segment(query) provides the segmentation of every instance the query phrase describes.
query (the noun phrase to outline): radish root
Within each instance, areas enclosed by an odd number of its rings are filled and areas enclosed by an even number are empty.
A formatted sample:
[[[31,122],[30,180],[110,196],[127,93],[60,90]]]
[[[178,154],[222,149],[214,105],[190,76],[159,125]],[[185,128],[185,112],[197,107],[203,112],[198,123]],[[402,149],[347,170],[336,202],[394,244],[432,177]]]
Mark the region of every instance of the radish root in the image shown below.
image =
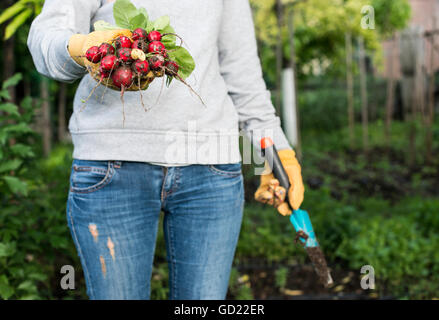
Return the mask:
[[[170,68],[162,67],[171,74],[190,89],[190,91],[194,93],[196,95],[203,105],[203,106],[207,108],[207,106],[204,102],[200,95],[177,73],[172,70],[168,69]]]
[[[154,107],[158,104],[162,94],[164,87],[165,82],[165,78],[163,75],[162,80],[162,82],[160,91],[155,103],[153,106]]]
[[[141,80],[139,76],[138,79],[138,84],[140,96],[141,102],[141,104],[145,112],[147,112],[148,111],[146,107],[145,106],[143,99],[143,95],[141,87]]]
[[[123,122],[123,128],[125,128],[125,118],[126,120],[125,113],[125,109],[124,98],[125,88],[122,84],[121,90],[121,94],[120,95],[122,103]]]
[[[101,79],[94,87],[91,91],[89,95],[86,99],[82,101],[84,104],[81,108],[79,112],[81,113],[85,108],[87,105],[87,103],[94,93],[97,88],[101,85],[104,78],[101,78]]]

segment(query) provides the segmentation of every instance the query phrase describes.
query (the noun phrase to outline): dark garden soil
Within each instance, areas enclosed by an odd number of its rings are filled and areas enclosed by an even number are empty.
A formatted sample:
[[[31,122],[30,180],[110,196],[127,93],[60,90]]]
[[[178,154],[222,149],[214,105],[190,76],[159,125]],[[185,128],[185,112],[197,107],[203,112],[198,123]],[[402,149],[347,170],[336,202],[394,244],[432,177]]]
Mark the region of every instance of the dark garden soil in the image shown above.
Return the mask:
[[[429,165],[419,163],[412,165],[408,164],[407,154],[390,149],[380,148],[371,149],[366,155],[363,151],[358,150],[352,151],[347,150],[343,153],[329,153],[328,156],[331,161],[324,160],[318,163],[318,167],[324,172],[333,177],[331,184],[331,188],[333,197],[337,198],[341,197],[341,192],[344,191],[350,195],[357,195],[363,197],[368,197],[378,196],[391,201],[396,202],[406,196],[416,194],[422,196],[439,196],[439,167],[437,161]],[[311,187],[317,187],[311,181],[307,180]],[[422,181],[422,184],[417,184],[416,181]],[[313,176],[308,178],[312,180]]]
[[[339,200],[349,197],[381,197],[395,203],[405,197],[415,194],[419,196],[432,197],[439,196],[439,150],[435,150],[432,157],[433,163],[429,164],[419,163],[409,165],[408,154],[383,147],[376,147],[365,153],[361,150],[348,150],[333,152],[327,152],[323,157],[320,153],[318,157],[312,154],[305,154],[303,164],[303,176],[306,183],[311,189],[318,189],[325,185],[330,187],[332,197]],[[253,201],[253,196],[259,184],[259,177],[254,176],[246,185],[246,201]]]
[[[360,285],[360,273],[357,271],[353,271],[341,269],[331,269],[331,274],[334,282],[330,287],[326,288],[320,283],[312,265],[310,264],[289,266],[287,281],[283,288],[276,287],[275,275],[276,271],[279,267],[288,267],[284,265],[262,265],[253,264],[236,266],[241,275],[248,275],[242,285],[250,286],[254,299],[261,300],[273,299],[280,300],[342,300],[346,299],[351,300],[392,299],[392,296],[379,295],[376,290],[363,290]],[[229,292],[228,299],[235,299]]]

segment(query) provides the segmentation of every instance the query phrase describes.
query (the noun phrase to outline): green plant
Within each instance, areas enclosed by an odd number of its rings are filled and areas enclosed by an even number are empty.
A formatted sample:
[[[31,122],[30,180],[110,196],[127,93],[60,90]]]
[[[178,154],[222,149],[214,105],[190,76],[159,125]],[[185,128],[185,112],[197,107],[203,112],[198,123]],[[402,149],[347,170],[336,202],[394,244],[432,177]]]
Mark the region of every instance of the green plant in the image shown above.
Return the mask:
[[[288,277],[288,268],[284,267],[280,267],[282,268],[277,269],[275,273],[275,283],[276,287],[280,289],[284,289],[287,283]]]
[[[23,143],[23,138],[32,132],[29,125],[32,115],[30,98],[22,101],[22,108],[30,114],[21,117],[17,105],[4,101],[10,99],[8,91],[8,87],[15,86],[21,79],[21,74],[17,74],[4,82],[0,94],[0,121],[1,125],[0,130],[0,190],[7,199],[16,194],[26,195],[28,191],[26,182],[20,178],[20,174],[23,170],[23,165],[25,161],[33,156],[31,147]]]
[[[0,94],[1,98],[0,105],[0,201],[1,205],[0,224],[0,297],[4,299],[15,297],[29,299],[38,297],[37,283],[46,280],[46,277],[32,261],[36,258],[31,252],[22,249],[23,239],[27,237],[26,230],[32,222],[24,219],[28,214],[22,201],[29,193],[30,185],[25,176],[27,169],[24,165],[29,163],[34,156],[33,151],[28,141],[32,135],[32,131],[29,126],[33,113],[31,101],[28,97],[21,102],[22,113],[20,114],[18,106],[4,101],[10,98],[7,89],[17,84],[21,79],[21,75],[17,74],[4,82]],[[27,243],[27,249],[37,244],[33,243]]]
[[[20,0],[2,12],[0,16],[0,24],[12,19],[8,24],[5,30],[4,40],[6,40],[10,38],[29,18],[40,13],[45,0]]]
[[[154,265],[151,282],[151,299],[156,300],[164,300],[168,299],[169,289],[169,282],[168,265],[165,261],[161,263],[155,263]]]
[[[385,286],[387,290],[396,295],[407,295],[411,297],[419,297],[421,285],[418,281],[429,281],[437,284],[437,275],[439,260],[438,250],[439,246],[439,237],[429,229],[430,218],[426,220],[419,219],[419,216],[434,216],[439,204],[436,200],[435,207],[430,206],[431,211],[421,213],[402,207],[397,208],[396,212],[401,214],[394,215],[390,218],[380,215],[363,216],[359,219],[351,220],[352,229],[356,231],[349,237],[344,238],[337,250],[337,256],[347,261],[350,267],[358,270],[364,265],[368,264],[374,267],[378,285]],[[438,286],[425,286],[421,297],[434,297],[439,292],[426,290],[436,290]],[[414,201],[410,199],[410,207],[414,208]],[[427,206],[423,210],[429,210]]]
[[[65,221],[65,206],[69,181],[68,176],[71,163],[71,147],[60,146],[54,149],[49,158],[37,160],[34,147],[40,139],[30,128],[32,122],[35,107],[30,97],[24,98],[19,107],[3,101],[9,98],[7,89],[21,80],[20,74],[4,82],[0,94],[1,98],[0,107],[0,261],[0,297],[4,299],[39,299],[43,298],[84,296],[84,290],[62,291],[59,286],[60,272],[61,267],[66,264],[80,265]]]
[[[232,268],[230,277],[229,286],[229,295],[232,299],[239,300],[254,300],[253,294],[251,288],[250,280],[248,275],[241,275],[236,268]]]
[[[256,204],[246,205],[244,212],[244,218],[235,260],[238,262],[243,261],[249,258],[258,258],[268,262],[287,260],[292,262],[303,261],[305,256],[304,249],[294,245],[294,230],[288,218],[279,215],[274,209],[269,206],[265,207]]]

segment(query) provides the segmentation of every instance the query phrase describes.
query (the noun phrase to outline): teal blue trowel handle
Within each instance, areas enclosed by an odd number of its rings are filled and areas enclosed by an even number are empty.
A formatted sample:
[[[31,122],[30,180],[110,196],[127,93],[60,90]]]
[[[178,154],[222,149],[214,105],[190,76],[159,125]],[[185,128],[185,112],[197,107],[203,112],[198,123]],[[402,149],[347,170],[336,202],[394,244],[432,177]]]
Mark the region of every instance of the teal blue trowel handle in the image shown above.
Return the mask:
[[[279,181],[280,186],[284,187],[288,191],[290,187],[290,184],[288,176],[282,164],[275,146],[272,140],[266,137],[261,140],[261,148],[263,156],[264,156],[273,172],[274,177]],[[290,220],[294,227],[296,232],[300,235],[300,231],[304,232],[307,238],[300,237],[299,235],[299,240],[307,247],[317,247],[318,244],[310,218],[307,212],[299,209],[293,212],[290,217]],[[285,201],[288,201],[287,197]]]
[[[318,243],[315,234],[310,218],[307,212],[301,209],[293,211],[290,217],[290,220],[294,227],[297,232],[303,231],[307,237],[306,239],[299,236],[299,240],[307,247],[317,247]]]

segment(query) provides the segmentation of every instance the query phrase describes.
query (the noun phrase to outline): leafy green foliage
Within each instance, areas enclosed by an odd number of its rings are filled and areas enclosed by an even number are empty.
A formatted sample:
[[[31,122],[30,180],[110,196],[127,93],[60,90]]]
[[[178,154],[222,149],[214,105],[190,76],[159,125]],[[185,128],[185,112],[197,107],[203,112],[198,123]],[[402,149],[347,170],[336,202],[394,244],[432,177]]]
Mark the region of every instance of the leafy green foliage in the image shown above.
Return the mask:
[[[380,33],[383,37],[391,36],[396,30],[399,30],[404,28],[411,15],[411,11],[410,4],[406,1],[398,1],[376,0],[372,0],[371,5],[375,11],[375,25],[378,29]]]
[[[299,74],[307,76],[312,74],[314,68],[328,72],[344,73],[346,64],[345,45],[345,32],[351,33],[354,39],[359,36],[364,37],[366,45],[374,59],[375,65],[379,66],[381,62],[381,41],[397,30],[401,30],[407,25],[410,15],[410,7],[407,0],[396,0],[392,1],[382,0],[311,0],[298,2],[293,7],[292,3],[296,0],[281,0],[285,8],[284,12],[285,22],[290,15],[294,17],[296,59]],[[288,37],[287,21],[280,31],[277,25],[276,10],[276,0],[250,0],[254,13],[256,32],[260,44],[265,76],[271,79],[275,79],[275,55],[273,48],[276,44],[279,33],[281,34],[284,56],[290,60],[290,41]],[[376,30],[362,29],[361,22],[363,18],[362,8],[367,5],[372,5],[375,10],[375,26]]]
[[[114,3],[113,12],[114,17],[116,24],[120,27],[130,29],[132,30],[131,20],[137,16],[138,15],[138,11],[136,7],[128,0],[118,0]]]
[[[166,29],[170,24],[170,20],[168,16],[163,16],[154,21],[150,21],[149,16],[145,8],[141,8],[137,9],[134,4],[132,4],[130,0],[117,0],[114,5],[113,9],[113,13],[115,21],[117,26],[131,30],[138,28],[142,28],[149,32],[153,30],[162,31]]]
[[[169,16],[163,16],[154,21],[153,26],[154,30],[160,31],[165,29],[166,28],[170,25],[170,20]]]
[[[148,20],[146,20],[144,15],[141,13],[140,13],[131,19],[130,20],[130,30],[135,30],[136,28],[140,28],[147,29],[149,25],[148,22]]]
[[[175,34],[175,32],[174,28],[169,25],[166,28],[162,29],[162,33],[167,35],[162,38],[162,43],[164,44],[166,48],[172,49],[176,47],[176,36],[172,34]]]
[[[33,9],[26,9],[23,11],[13,19],[13,21],[9,24],[8,25],[5,30],[5,39],[9,39],[17,30],[18,28],[24,24],[27,19],[31,17],[33,13]]]
[[[10,21],[6,27],[5,32],[4,39],[6,40],[16,33],[17,30],[30,18],[40,13],[45,0],[20,0],[5,10],[0,14],[0,24]]]
[[[3,111],[0,115],[0,191],[5,194],[9,193],[26,195],[28,190],[26,182],[20,178],[20,170],[26,157],[26,153],[23,153],[23,147],[14,148],[15,141],[19,140],[26,136],[31,130],[28,123],[24,122],[20,122],[20,115],[18,111],[18,107],[12,103],[6,102],[0,100],[0,110]],[[17,84],[21,79],[21,75],[17,74],[3,83],[2,89],[0,96],[5,98],[9,98],[8,88]]]
[[[71,295],[85,295],[83,291],[57,293],[59,272],[62,265],[68,264],[79,265],[76,253],[65,220],[65,207],[68,188],[68,178],[71,161],[71,148],[55,149],[48,160],[36,160],[34,146],[39,137],[30,128],[33,118],[35,105],[30,98],[25,98],[19,107],[12,104],[0,101],[0,184],[0,299],[32,299],[53,298],[54,295],[67,297]],[[0,94],[1,98],[8,97],[7,89],[20,81],[21,76],[17,75],[4,82]]]
[[[68,191],[69,171],[71,163],[71,147],[60,146],[53,150],[49,158],[41,160],[29,159],[32,160],[25,165],[28,171],[23,173],[23,178],[28,186],[28,195],[24,196],[10,192],[6,195],[2,194],[1,201],[14,202],[1,209],[0,220],[0,273],[3,277],[0,281],[0,294],[3,298],[18,299],[38,299],[86,297],[84,280],[81,276],[81,266],[67,227],[65,216],[65,208]],[[72,291],[60,290],[59,281],[61,276],[60,271],[61,267],[68,264],[74,266],[76,271],[76,290]]]
[[[26,258],[30,257],[28,252],[22,250],[22,240],[27,238],[27,234],[23,234],[20,229],[29,227],[30,221],[21,220],[27,216],[26,210],[22,204],[21,199],[29,194],[30,182],[26,177],[26,170],[23,165],[28,165],[33,153],[27,142],[32,135],[32,131],[29,126],[33,111],[32,106],[27,103],[21,105],[22,112],[30,116],[21,117],[17,105],[0,101],[0,127],[0,201],[1,205],[0,226],[0,295],[1,299],[17,298],[30,299],[38,297],[36,283],[45,277],[34,264],[29,264]],[[21,75],[17,74],[3,83],[0,95],[3,99],[8,98],[7,89],[17,84],[21,79]]]
[[[94,30],[97,31],[101,31],[112,30],[121,29],[120,27],[112,25],[109,23],[103,20],[99,20],[94,23]]]
[[[428,226],[417,219],[420,211],[410,211],[399,207],[396,209],[404,212],[401,216],[389,218],[382,215],[373,215],[351,221],[351,228],[357,231],[349,238],[344,238],[337,251],[338,256],[348,261],[351,267],[357,269],[366,264],[372,265],[379,276],[379,284],[387,286],[387,290],[391,290],[395,293],[416,297],[428,298],[437,293],[437,285],[434,291],[424,291],[422,295],[412,295],[411,286],[421,280],[429,279],[433,283],[438,283],[439,279],[437,275],[439,260],[438,250],[439,246],[439,237],[433,232],[425,233],[421,231]],[[439,208],[439,202],[435,200],[428,200],[431,211],[424,212],[431,217]],[[419,206],[423,201],[419,199],[410,199],[409,204]]]
[[[269,262],[288,260],[291,262],[303,262],[305,257],[305,252],[299,246],[294,246],[293,241],[295,233],[287,218],[282,217],[269,207],[265,208],[258,205],[247,205],[244,211],[245,218],[243,222],[235,260],[240,263],[245,262],[247,259],[260,257]]]
[[[176,48],[172,50],[168,53],[171,59],[177,62],[180,67],[178,72],[180,76],[184,79],[185,79],[190,76],[190,75],[193,71],[195,68],[195,63],[192,57],[188,51],[185,48],[181,47],[176,47]]]
[[[286,285],[288,278],[288,268],[282,267],[278,269],[277,269],[275,273],[275,283],[276,287],[280,289],[284,289]]]
[[[190,76],[195,68],[195,63],[193,58],[187,50],[181,46],[176,46],[176,41],[175,30],[171,27],[169,16],[163,16],[154,21],[151,21],[145,8],[141,8],[137,9],[129,0],[117,0],[114,5],[113,11],[115,20],[118,27],[126,28],[132,30],[138,28],[142,28],[149,32],[153,30],[159,31],[164,36],[162,41],[168,51],[170,58],[178,63],[180,68],[178,73],[181,78],[185,79]],[[113,28],[112,26],[100,22],[97,28],[104,30],[107,28]],[[167,85],[169,85],[171,81],[168,76]]]
[[[5,80],[2,85],[2,89],[0,92],[0,97],[6,100],[8,100],[11,98],[7,89],[10,87],[16,86],[22,79],[22,74],[18,73],[16,74],[10,78]]]

